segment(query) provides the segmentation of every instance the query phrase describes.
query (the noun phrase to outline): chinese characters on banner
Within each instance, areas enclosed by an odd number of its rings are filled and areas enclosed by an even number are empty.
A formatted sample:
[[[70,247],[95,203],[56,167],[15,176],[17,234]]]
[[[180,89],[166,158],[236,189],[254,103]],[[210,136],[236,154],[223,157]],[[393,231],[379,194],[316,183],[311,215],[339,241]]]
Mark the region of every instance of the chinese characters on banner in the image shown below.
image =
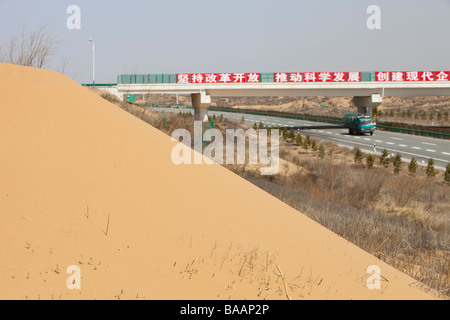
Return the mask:
[[[278,83],[308,83],[315,82],[319,83],[324,82],[365,82],[361,78],[361,72],[316,72],[294,73],[281,72],[273,74],[273,82]],[[210,84],[214,83],[221,84],[246,83],[261,83],[261,73],[200,73],[198,74],[177,74],[177,84]],[[375,82],[411,82],[450,81],[450,71],[410,71],[406,72],[400,71],[375,72]]]

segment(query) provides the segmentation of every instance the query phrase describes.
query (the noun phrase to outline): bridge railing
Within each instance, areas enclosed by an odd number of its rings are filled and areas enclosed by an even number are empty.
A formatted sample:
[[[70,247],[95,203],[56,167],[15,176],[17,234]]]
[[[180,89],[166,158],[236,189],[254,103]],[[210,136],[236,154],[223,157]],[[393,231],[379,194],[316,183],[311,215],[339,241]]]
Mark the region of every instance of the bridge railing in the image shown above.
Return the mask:
[[[89,87],[114,87],[118,85],[116,84],[82,84],[82,86]]]
[[[118,84],[177,84],[177,74],[122,74],[117,76],[117,80]],[[376,82],[376,72],[360,72],[360,82]],[[275,78],[276,73],[260,73],[260,83],[276,83]]]

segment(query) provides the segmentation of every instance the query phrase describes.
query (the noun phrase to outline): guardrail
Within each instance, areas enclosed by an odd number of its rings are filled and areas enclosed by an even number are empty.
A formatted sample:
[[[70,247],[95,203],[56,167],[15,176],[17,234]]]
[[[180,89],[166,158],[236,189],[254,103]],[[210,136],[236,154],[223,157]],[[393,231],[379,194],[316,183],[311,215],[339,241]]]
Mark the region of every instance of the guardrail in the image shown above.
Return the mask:
[[[252,110],[231,109],[225,108],[218,108],[210,107],[209,110],[213,111],[232,112],[230,113],[248,114],[264,116],[277,117],[289,119],[310,121],[323,123],[327,123],[337,125],[344,125],[344,121],[342,120],[329,119],[307,116],[286,114],[273,112]],[[384,131],[396,132],[400,133],[411,134],[430,137],[440,138],[445,140],[450,139],[450,134],[444,133],[411,129],[378,125],[375,127]]]
[[[316,122],[327,123],[337,125],[344,125],[344,120],[339,120],[322,118],[307,116],[287,114],[271,112],[263,111],[251,110],[229,109],[209,107],[209,111],[216,111],[220,112],[222,111],[234,113],[247,114],[276,117],[297,120],[303,120]]]
[[[419,130],[403,128],[386,126],[380,125],[376,125],[377,129],[380,129],[384,131],[395,132],[401,133],[412,134],[422,136],[426,136],[430,137],[441,138],[445,140],[450,139],[450,134],[428,131]]]
[[[301,120],[324,123],[332,124],[337,125],[344,125],[344,121],[340,120],[321,118],[308,116],[296,115],[264,111],[252,110],[232,109],[224,108],[210,107],[208,111],[224,112],[265,116],[284,118],[286,119]],[[411,129],[405,128],[393,127],[380,125],[376,125],[376,128],[381,130],[386,131],[408,134],[438,138],[444,139],[445,140],[450,139],[450,134],[444,133]],[[193,109],[193,106],[186,106],[185,108],[189,109]]]

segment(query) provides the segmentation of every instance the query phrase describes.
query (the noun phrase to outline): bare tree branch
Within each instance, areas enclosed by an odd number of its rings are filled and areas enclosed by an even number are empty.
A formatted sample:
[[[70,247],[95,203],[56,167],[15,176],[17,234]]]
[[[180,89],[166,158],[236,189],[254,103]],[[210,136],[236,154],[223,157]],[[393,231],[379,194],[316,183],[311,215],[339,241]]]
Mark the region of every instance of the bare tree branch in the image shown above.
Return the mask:
[[[59,69],[58,72],[62,74],[64,74],[67,66],[68,64],[68,60],[66,56],[63,56],[63,60],[61,64],[58,69]]]
[[[9,63],[39,68],[43,68],[46,67],[50,59],[55,55],[57,43],[56,37],[51,34],[45,25],[32,32],[23,31],[20,36],[14,36],[10,38],[8,48],[8,53],[4,60]]]

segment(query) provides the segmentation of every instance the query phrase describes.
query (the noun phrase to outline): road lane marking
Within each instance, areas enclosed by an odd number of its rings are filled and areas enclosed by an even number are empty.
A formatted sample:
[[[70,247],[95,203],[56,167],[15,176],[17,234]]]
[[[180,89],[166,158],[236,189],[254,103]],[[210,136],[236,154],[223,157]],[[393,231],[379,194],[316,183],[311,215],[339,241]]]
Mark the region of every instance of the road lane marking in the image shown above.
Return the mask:
[[[349,141],[351,140],[344,140],[333,138],[330,140],[337,140],[352,144],[358,144],[365,145],[360,143],[354,142]],[[420,155],[412,153],[401,151],[402,153],[426,158],[426,155]],[[425,145],[436,146],[437,146],[437,144],[426,142],[420,142]],[[312,124],[300,123],[302,124],[297,124],[305,127],[309,127],[313,126]],[[265,118],[259,118],[255,119],[254,117],[248,117],[249,121],[250,120],[261,120]],[[426,149],[427,153],[428,152],[436,153],[438,151],[430,149]],[[450,153],[446,152],[441,152],[442,155],[450,156]],[[405,140],[401,138],[391,137],[391,139],[398,140]],[[411,147],[412,149],[419,150],[423,150],[419,147]],[[342,133],[332,133],[338,136],[342,136]],[[448,161],[449,160],[438,159],[434,159],[444,162]],[[375,140],[375,142],[380,143],[384,143],[383,141],[379,140]],[[401,144],[398,146],[403,147],[408,147],[405,145]],[[360,137],[358,137],[354,136],[355,139],[360,139]],[[370,141],[370,139],[364,138],[364,140],[369,141]],[[316,132],[319,130],[313,129],[311,130]],[[191,113],[192,113],[191,109],[190,110],[185,110]],[[394,143],[390,143],[388,142],[389,145],[394,145]],[[278,123],[271,122],[271,124],[276,124]],[[177,110],[178,112],[182,112],[182,110]],[[318,131],[323,133],[323,131],[322,130]],[[292,122],[288,122],[292,124],[294,123]],[[242,119],[240,118],[235,118],[238,119]],[[278,121],[276,120],[271,120],[274,121]],[[219,115],[222,113],[218,113]],[[329,133],[331,132],[326,132]]]
[[[390,145],[395,145],[395,143],[389,142],[386,143]]]
[[[396,152],[397,152],[403,155],[404,154],[412,156],[419,158],[427,158],[427,156],[425,155],[418,154],[405,151],[402,151],[394,149],[387,149]],[[348,144],[355,144],[367,147],[369,149],[374,147],[365,143],[355,142],[350,141],[341,139],[334,138],[331,140],[344,142]],[[436,161],[447,162],[448,160],[439,159],[437,158],[432,158]],[[348,145],[342,144],[343,145],[347,147],[348,147]]]
[[[398,145],[401,147],[407,147],[407,145],[401,144]]]

